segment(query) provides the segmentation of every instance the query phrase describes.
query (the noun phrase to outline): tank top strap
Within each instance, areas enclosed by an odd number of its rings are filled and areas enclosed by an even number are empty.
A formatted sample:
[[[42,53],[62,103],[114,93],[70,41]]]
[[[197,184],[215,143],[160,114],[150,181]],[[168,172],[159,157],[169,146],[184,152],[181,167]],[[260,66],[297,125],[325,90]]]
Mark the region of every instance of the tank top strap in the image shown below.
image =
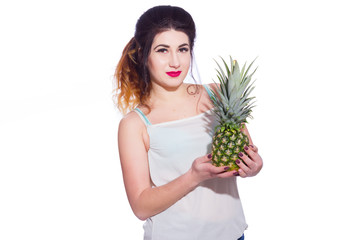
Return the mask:
[[[207,92],[210,97],[211,99],[213,95],[213,94],[210,89],[208,85],[203,85]]]
[[[139,108],[135,108],[134,110],[140,117],[145,124],[147,126],[151,125],[150,121],[148,119],[145,115]]]

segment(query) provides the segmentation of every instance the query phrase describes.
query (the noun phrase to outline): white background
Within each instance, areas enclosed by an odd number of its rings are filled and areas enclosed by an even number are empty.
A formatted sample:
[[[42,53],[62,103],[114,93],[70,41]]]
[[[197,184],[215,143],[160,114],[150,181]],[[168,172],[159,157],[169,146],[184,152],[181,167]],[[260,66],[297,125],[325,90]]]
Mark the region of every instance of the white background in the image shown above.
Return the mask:
[[[334,1],[305,0],[301,1],[262,0],[244,1],[115,1],[38,1],[8,1],[0,2],[0,195],[0,239],[142,239],[142,223],[131,212],[124,190],[117,150],[117,126],[121,116],[114,107],[111,97],[113,74],[123,48],[133,34],[136,21],[141,14],[150,7],[163,3],[181,6],[191,13],[197,25],[198,33],[195,52],[203,82],[211,82],[215,75],[213,58],[231,55],[241,63],[257,58],[258,71],[255,94],[258,103],[248,126],[264,160],[264,168],[257,177],[237,180],[249,227],[245,234],[247,240],[279,239],[283,240],[312,239],[359,239],[359,173],[359,98],[358,94],[360,45],[359,26],[360,19],[356,2],[348,0]]]

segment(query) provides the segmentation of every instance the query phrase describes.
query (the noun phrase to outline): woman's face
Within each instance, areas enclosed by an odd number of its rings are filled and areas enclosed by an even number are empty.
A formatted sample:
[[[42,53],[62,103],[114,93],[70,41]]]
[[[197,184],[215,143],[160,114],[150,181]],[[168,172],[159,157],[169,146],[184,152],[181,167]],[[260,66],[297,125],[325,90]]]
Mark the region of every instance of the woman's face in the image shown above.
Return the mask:
[[[184,32],[173,30],[168,30],[163,32],[159,33],[155,36],[153,41],[148,59],[148,68],[150,73],[150,77],[153,85],[155,84],[167,89],[173,89],[178,87],[182,83],[186,76],[190,66],[191,58],[189,41],[188,37]]]

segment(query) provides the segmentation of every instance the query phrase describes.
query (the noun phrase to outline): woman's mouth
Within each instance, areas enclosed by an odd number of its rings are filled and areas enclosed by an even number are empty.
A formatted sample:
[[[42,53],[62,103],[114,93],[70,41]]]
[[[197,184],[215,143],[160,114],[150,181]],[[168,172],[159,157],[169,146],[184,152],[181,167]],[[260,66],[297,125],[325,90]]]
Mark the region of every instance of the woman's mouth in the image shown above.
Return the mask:
[[[167,72],[165,73],[171,77],[178,77],[181,73],[181,71],[170,71],[172,72]]]

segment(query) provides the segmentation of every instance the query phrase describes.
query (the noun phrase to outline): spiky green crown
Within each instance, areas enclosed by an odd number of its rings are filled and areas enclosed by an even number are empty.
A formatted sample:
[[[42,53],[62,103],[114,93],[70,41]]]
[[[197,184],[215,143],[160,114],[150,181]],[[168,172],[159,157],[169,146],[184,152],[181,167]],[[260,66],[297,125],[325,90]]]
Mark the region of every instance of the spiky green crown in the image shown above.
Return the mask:
[[[249,71],[255,60],[246,68],[246,62],[241,69],[241,71],[238,62],[230,57],[230,69],[222,57],[221,59],[225,67],[226,74],[217,61],[215,61],[218,66],[217,72],[217,76],[220,83],[217,87],[217,94],[213,91],[212,99],[214,106],[213,111],[216,115],[221,128],[239,129],[242,124],[247,122],[248,117],[252,118],[251,114],[253,106],[253,99],[256,97],[248,97],[254,88],[252,80],[252,75],[256,72],[257,68],[250,74]]]

